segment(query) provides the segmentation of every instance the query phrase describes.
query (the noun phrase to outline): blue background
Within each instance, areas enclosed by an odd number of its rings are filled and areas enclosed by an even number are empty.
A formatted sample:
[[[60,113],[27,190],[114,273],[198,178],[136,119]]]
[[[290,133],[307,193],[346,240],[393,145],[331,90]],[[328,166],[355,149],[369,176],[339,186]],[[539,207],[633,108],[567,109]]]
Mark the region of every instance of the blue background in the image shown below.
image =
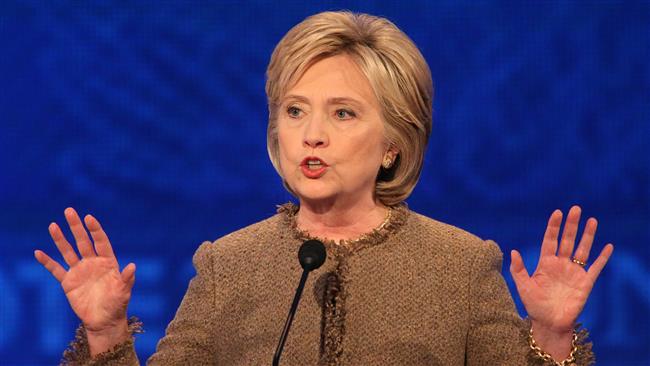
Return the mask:
[[[3,1],[0,5],[0,359],[1,365],[44,365],[56,363],[78,324],[57,282],[32,258],[35,247],[56,254],[46,228],[52,220],[64,224],[63,209],[69,205],[99,218],[111,238],[122,266],[132,260],[138,264],[138,277],[129,311],[143,319],[146,330],[136,341],[142,361],[151,354],[180,301],[193,272],[191,257],[200,242],[213,239],[274,214],[275,206],[289,199],[267,157],[265,143],[267,116],[264,71],[274,46],[291,26],[317,11],[346,8],[388,17],[414,39],[429,62],[436,88],[434,126],[421,181],[408,201],[412,209],[497,241],[506,254],[513,247],[523,251],[529,270],[533,270],[548,214],[580,203],[585,214],[597,217],[600,223],[594,251],[599,251],[606,242],[616,243],[615,254],[601,276],[580,319],[590,328],[600,365],[648,365],[650,292],[650,179],[650,6],[648,2],[382,2],[305,4],[301,1],[220,2],[158,1],[121,2]],[[503,271],[511,286],[508,255]]]

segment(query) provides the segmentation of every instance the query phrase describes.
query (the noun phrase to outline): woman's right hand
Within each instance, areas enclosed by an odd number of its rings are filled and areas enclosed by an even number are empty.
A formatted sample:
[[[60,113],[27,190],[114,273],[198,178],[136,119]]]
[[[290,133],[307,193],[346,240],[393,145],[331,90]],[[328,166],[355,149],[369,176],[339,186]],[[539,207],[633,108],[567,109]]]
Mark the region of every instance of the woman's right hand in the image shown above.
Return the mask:
[[[78,257],[76,252],[64,236],[59,226],[55,223],[49,224],[49,232],[63,258],[69,267],[67,272],[62,265],[40,250],[34,252],[35,257],[60,283],[73,310],[83,323],[90,339],[92,335],[103,335],[113,338],[118,335],[127,337],[127,308],[135,278],[135,264],[130,263],[120,272],[119,265],[107,236],[96,219],[90,215],[86,215],[84,220],[93,240],[91,241],[77,213],[71,208],[67,208],[64,213],[76,242],[81,258]]]

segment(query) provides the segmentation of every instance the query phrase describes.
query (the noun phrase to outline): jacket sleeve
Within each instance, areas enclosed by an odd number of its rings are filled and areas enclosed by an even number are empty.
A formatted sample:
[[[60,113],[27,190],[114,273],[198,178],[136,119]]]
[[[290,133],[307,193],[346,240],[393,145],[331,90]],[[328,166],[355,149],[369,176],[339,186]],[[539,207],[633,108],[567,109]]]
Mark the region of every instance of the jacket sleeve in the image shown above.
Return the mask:
[[[174,318],[166,330],[166,334],[158,343],[156,353],[148,360],[147,365],[187,365],[210,364],[213,357],[213,312],[215,307],[214,262],[211,248],[212,242],[204,242],[196,252],[193,258],[193,263],[196,270],[196,275],[190,282],[188,289]],[[133,337],[110,350],[91,358],[84,327],[80,326],[77,331],[75,339],[63,355],[62,365],[107,366],[138,366],[139,362],[134,347],[134,341]],[[132,334],[140,332],[141,323],[132,317],[129,327]]]
[[[528,332],[530,328],[530,323],[520,318],[501,272],[502,260],[502,253],[495,242],[488,240],[480,245],[478,255],[476,255],[470,276],[470,312],[471,316],[470,327],[467,339],[466,362],[467,366],[490,365],[554,365],[551,363],[545,363],[533,353],[528,344]],[[575,365],[584,366],[592,364],[595,359],[591,350],[591,343],[586,343],[587,332],[583,329],[579,334]]]
[[[196,270],[196,275],[190,282],[188,289],[174,318],[167,327],[165,336],[158,343],[156,353],[149,358],[147,365],[201,365],[214,364],[216,359],[215,350],[214,320],[217,301],[215,292],[214,259],[211,242],[204,242],[196,252],[193,258],[193,263]]]
[[[72,366],[98,366],[102,365],[129,366],[139,366],[139,362],[134,347],[134,340],[133,335],[142,332],[141,323],[133,316],[129,321],[129,331],[132,336],[126,341],[113,347],[113,348],[94,357],[91,357],[85,328],[82,324],[78,328],[74,339],[64,353],[60,364]]]

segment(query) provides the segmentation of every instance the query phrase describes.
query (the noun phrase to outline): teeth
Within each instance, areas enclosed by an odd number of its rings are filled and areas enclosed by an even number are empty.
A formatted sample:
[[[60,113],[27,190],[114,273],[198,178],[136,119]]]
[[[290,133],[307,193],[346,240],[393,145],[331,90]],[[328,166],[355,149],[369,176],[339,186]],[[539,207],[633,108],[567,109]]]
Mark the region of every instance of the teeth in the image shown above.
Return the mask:
[[[306,165],[307,169],[315,171],[316,170],[322,169],[325,165],[320,159],[310,159],[305,162],[305,167]]]

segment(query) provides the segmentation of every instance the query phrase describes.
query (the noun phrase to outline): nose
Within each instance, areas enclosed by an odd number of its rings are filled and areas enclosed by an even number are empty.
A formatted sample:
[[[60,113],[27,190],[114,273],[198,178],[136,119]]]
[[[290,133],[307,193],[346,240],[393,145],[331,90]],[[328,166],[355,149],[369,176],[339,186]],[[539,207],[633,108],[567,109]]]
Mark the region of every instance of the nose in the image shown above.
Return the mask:
[[[329,141],[328,134],[326,130],[326,121],[322,118],[317,115],[315,115],[306,123],[305,128],[303,142],[304,146],[312,148],[325,147],[328,145]]]

